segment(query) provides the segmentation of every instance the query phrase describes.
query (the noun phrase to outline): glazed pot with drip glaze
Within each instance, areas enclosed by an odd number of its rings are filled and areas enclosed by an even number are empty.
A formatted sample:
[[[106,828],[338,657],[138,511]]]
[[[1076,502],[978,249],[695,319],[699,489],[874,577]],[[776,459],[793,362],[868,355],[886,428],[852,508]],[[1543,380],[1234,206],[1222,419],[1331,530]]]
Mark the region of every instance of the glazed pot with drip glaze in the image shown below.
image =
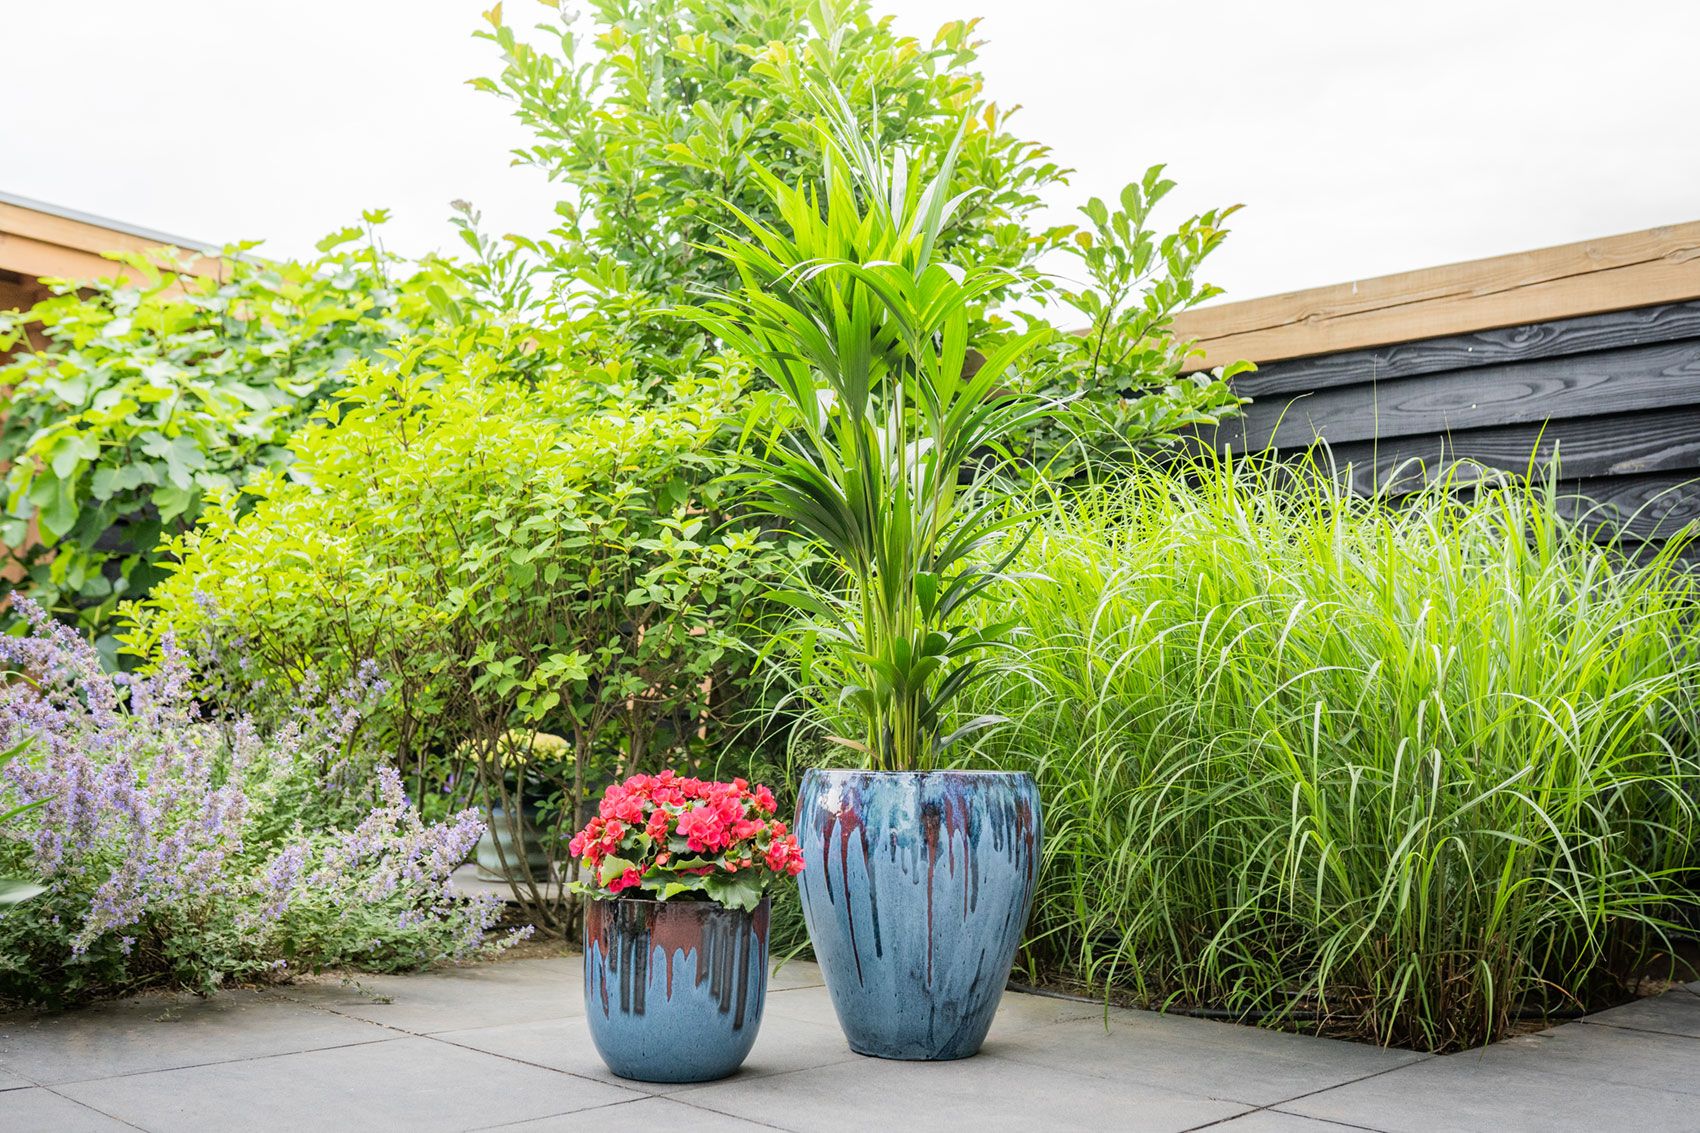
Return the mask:
[[[592,1041],[608,1068],[617,1076],[650,1082],[705,1082],[737,1072],[755,1041],[765,1001],[770,901],[764,897],[752,911],[730,908],[711,901],[682,900],[664,901],[622,896],[587,902],[584,957],[587,1018]]]
[[[1030,913],[1039,864],[1041,817],[1037,785],[1026,773],[959,771],[908,772],[809,770],[801,783],[796,831],[805,856],[801,893],[809,935],[842,1028],[856,1053],[892,1059],[949,1060],[977,1054],[991,1024]]]

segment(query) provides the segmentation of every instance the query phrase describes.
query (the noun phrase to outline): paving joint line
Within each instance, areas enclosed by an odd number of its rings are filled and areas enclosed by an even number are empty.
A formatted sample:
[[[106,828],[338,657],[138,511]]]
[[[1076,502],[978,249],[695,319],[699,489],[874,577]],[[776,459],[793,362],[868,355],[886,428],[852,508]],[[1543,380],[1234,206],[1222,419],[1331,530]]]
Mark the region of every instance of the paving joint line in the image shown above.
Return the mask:
[[[1254,1106],[1243,1113],[1192,1127],[1185,1133],[1221,1125],[1257,1112],[1270,1111],[1283,1112],[1278,1107],[1412,1068],[1444,1056],[1419,1052],[1419,1057],[1412,1061],[1366,1074],[1324,1087],[1260,1105],[1244,1102],[1237,1103]],[[1356,1128],[1369,1129],[1376,1133],[1384,1133],[1369,1126],[1356,1126],[1351,1123],[1334,1121],[1333,1124],[1342,1124]],[[1304,1114],[1286,1114],[1318,1121],[1333,1121],[1325,1118],[1314,1118]]]
[[[699,1104],[677,1094],[663,1095],[668,1099],[691,1108],[720,1117],[728,1117],[761,1128],[777,1130],[781,1133],[797,1133],[791,1127],[776,1125],[768,1122],[755,1120],[742,1115],[717,1109],[705,1104]],[[764,1075],[762,1078],[777,1077],[793,1073],[804,1073],[821,1067],[810,1067],[773,1075]],[[716,1083],[699,1083],[699,1088],[689,1092],[700,1092],[701,1088],[710,1087]]]
[[[91,1111],[127,1127],[149,1133],[145,1127],[106,1111],[92,1104],[70,1096],[50,1086],[44,1085],[39,1087],[51,1094],[81,1108],[85,1108]],[[108,1079],[90,1079],[86,1081],[103,1081]],[[61,1083],[67,1085],[73,1083]]]
[[[486,1133],[490,1131],[513,1128],[527,1123],[561,1117],[570,1117],[630,1105],[657,1097],[659,1095],[642,1095],[636,1097],[620,1099],[578,1109],[555,1112],[536,1116],[519,1118],[515,1120],[491,1125],[476,1127],[467,1133]]]
[[[638,1098],[658,1095],[646,1093],[633,1087],[620,1085],[555,1067],[534,1062],[515,1056],[473,1047],[431,1034],[413,1036],[440,1043],[457,1049],[500,1059],[520,1065],[547,1071],[580,1081],[627,1090],[638,1096],[620,1101],[640,1100]]]
[[[220,1058],[174,1065],[123,1071],[86,1078],[78,1078],[49,1083],[36,1083],[44,1088],[77,1085],[116,1080],[159,1073],[167,1073],[218,1066],[236,1065],[247,1062],[341,1049],[349,1049],[393,1041],[394,1037],[381,1037],[345,1043],[335,1043],[267,1053],[246,1055],[230,1058]]]
[[[1655,1027],[1641,1026],[1610,1022],[1598,1022],[1585,1018],[1577,1022],[1590,1026],[1606,1028],[1644,1034],[1655,1034],[1663,1036],[1700,1042],[1700,1035],[1659,1029]]]

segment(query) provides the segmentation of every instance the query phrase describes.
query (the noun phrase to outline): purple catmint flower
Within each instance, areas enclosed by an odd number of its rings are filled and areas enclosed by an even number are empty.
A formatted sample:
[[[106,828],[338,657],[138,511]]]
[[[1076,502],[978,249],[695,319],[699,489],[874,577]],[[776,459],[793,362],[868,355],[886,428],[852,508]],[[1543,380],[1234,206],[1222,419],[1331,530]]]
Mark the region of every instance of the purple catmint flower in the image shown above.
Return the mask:
[[[469,810],[435,825],[422,822],[396,769],[353,747],[361,720],[387,689],[375,664],[362,665],[342,690],[322,697],[317,676],[308,674],[283,725],[267,732],[247,718],[207,720],[196,701],[190,661],[174,640],[165,639],[156,666],[145,675],[106,674],[91,646],[28,600],[14,595],[14,605],[30,625],[29,636],[0,638],[0,667],[15,676],[0,683],[0,747],[31,740],[31,753],[0,772],[0,806],[41,801],[0,835],[24,843],[33,869],[49,881],[55,893],[85,902],[71,935],[74,954],[110,938],[129,956],[142,926],[169,922],[168,913],[232,917],[259,971],[274,967],[264,948],[309,894],[317,916],[394,902],[398,928],[434,932],[455,956],[478,949],[499,916],[500,904],[455,893],[448,879],[483,834],[483,823]],[[268,844],[256,844],[252,833],[271,805],[304,789],[319,791],[327,801],[374,786],[377,800],[360,822],[345,830],[300,829]],[[312,768],[303,788],[299,768]]]

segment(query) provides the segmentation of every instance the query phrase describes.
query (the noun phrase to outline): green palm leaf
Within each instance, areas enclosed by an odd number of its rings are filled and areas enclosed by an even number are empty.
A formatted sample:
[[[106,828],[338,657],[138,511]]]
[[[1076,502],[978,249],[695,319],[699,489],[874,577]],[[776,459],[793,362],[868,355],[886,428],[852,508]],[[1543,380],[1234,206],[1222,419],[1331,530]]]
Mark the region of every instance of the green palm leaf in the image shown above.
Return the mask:
[[[1057,410],[1015,392],[1010,375],[1049,334],[1043,328],[986,344],[970,342],[981,304],[1010,282],[1005,270],[935,260],[940,237],[967,196],[951,185],[961,136],[943,155],[886,155],[861,132],[847,103],[838,95],[823,101],[825,177],[820,185],[789,186],[763,174],[781,223],[770,227],[737,212],[737,226],[714,251],[732,263],[742,286],[683,312],[751,362],[774,385],[776,422],[767,448],[744,477],[752,505],[780,518],[813,541],[838,572],[791,602],[810,619],[797,633],[806,679],[817,685],[811,700],[835,726],[851,713],[862,738],[842,741],[877,767],[914,769],[932,767],[944,746],[998,722],[984,715],[952,727],[952,701],[983,674],[985,654],[1006,644],[1016,625],[975,625],[970,610],[1019,549],[1032,516],[1009,508],[997,489],[1008,438]]]

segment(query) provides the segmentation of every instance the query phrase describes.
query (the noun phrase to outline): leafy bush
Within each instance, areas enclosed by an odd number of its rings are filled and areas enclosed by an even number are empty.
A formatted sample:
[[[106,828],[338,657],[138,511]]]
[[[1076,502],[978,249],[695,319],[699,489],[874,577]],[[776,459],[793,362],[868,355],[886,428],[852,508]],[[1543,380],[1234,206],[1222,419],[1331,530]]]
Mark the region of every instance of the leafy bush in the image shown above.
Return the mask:
[[[1256,466],[1201,464],[1175,476],[1153,471],[1061,503],[1019,561],[1036,576],[1008,589],[1006,614],[1033,627],[1019,667],[968,693],[974,710],[1013,719],[983,738],[984,757],[1038,775],[1046,804],[1046,864],[1028,948],[1034,966],[1054,978],[1159,1005],[1209,1005],[1252,1019],[1307,1020],[1381,1042],[1444,1050],[1501,1036],[1517,1014],[1586,1004],[1649,943],[1693,913],[1700,767],[1700,579],[1675,567],[1673,545],[1646,571],[1631,570],[1584,529],[1561,522],[1549,491],[1522,483],[1485,486],[1461,500],[1442,486],[1407,503],[1355,499],[1316,468],[1304,483]]]
[[[424,276],[407,277],[373,240],[351,251],[362,230],[352,227],[320,244],[326,255],[309,263],[261,261],[240,245],[226,250],[217,277],[190,275],[187,256],[116,255],[128,269],[125,281],[52,281],[53,295],[23,313],[0,313],[0,352],[19,344],[26,347],[0,366],[0,462],[9,465],[0,548],[26,576],[25,593],[96,635],[111,662],[113,616],[120,601],[141,596],[158,578],[161,537],[192,528],[209,493],[224,492],[285,461],[287,438],[334,388],[349,360],[371,355],[400,331],[426,303],[407,289],[423,286]]]
[[[396,774],[354,741],[366,688],[318,703],[296,702],[286,726],[264,731],[248,718],[202,719],[189,692],[190,673],[168,642],[156,675],[106,674],[88,644],[23,598],[16,600],[34,635],[0,638],[0,661],[10,673],[0,692],[0,744],[29,743],[32,750],[0,776],[0,803],[29,807],[0,830],[0,873],[37,875],[46,887],[41,895],[0,912],[0,1001],[59,1004],[162,982],[206,990],[227,979],[255,979],[284,970],[348,964],[391,971],[479,951],[496,906],[456,894],[447,881],[483,829],[471,812],[427,827],[410,806]]]
[[[694,761],[724,746],[736,723],[751,660],[738,635],[774,576],[791,569],[795,553],[721,517],[727,432],[735,438],[742,384],[730,374],[677,380],[664,400],[643,401],[607,376],[551,369],[516,380],[502,366],[506,345],[478,331],[471,337],[400,343],[383,366],[355,364],[349,388],[292,441],[293,469],[255,479],[245,500],[226,497],[209,510],[200,529],[172,544],[178,560],[143,610],[127,645],[148,657],[166,632],[251,660],[246,670],[225,670],[232,690],[258,679],[278,691],[314,672],[335,683],[374,657],[393,684],[376,720],[423,804],[445,789],[465,801],[480,777],[489,800],[517,825],[527,805],[543,807],[545,844],[565,862],[564,837],[583,824],[588,793],[621,769]],[[540,926],[564,927],[571,907],[551,894],[548,877],[525,874],[519,890]],[[565,760],[507,758],[512,733],[555,732],[569,742]]]
[[[572,14],[538,28],[540,48],[517,35],[496,4],[481,35],[500,50],[503,70],[474,84],[507,100],[537,139],[514,155],[571,188],[559,208],[563,223],[545,239],[515,241],[505,251],[465,230],[478,258],[507,283],[490,291],[529,297],[522,260],[552,280],[547,322],[580,334],[593,328],[607,348],[637,362],[640,380],[682,372],[716,346],[701,330],[664,315],[704,294],[724,293],[740,284],[731,264],[702,252],[742,215],[769,227],[782,224],[767,182],[820,184],[827,175],[819,122],[840,97],[864,120],[872,147],[906,150],[916,182],[931,178],[946,151],[957,152],[948,187],[958,200],[952,224],[938,235],[940,257],[982,267],[994,285],[976,299],[974,340],[995,348],[984,330],[1015,334],[1002,309],[1053,310],[1052,320],[1086,332],[1046,339],[1047,363],[1011,380],[1034,379],[1028,392],[1079,398],[1073,429],[1037,428],[1028,443],[1036,463],[1075,448],[1097,455],[1161,441],[1186,425],[1217,421],[1240,404],[1221,374],[1178,377],[1187,348],[1169,333],[1173,314],[1219,293],[1196,277],[1206,256],[1220,244],[1233,209],[1210,210],[1162,236],[1152,226],[1152,210],[1172,186],[1157,165],[1122,191],[1114,205],[1088,201],[1085,227],[1038,225],[1042,196],[1068,176],[1046,147],[1010,132],[1013,111],[987,100],[977,62],[977,21],[952,21],[928,43],[899,33],[864,0],[700,0],[594,0],[594,29],[582,35]],[[1072,257],[1063,286],[1024,271],[1049,252]]]

